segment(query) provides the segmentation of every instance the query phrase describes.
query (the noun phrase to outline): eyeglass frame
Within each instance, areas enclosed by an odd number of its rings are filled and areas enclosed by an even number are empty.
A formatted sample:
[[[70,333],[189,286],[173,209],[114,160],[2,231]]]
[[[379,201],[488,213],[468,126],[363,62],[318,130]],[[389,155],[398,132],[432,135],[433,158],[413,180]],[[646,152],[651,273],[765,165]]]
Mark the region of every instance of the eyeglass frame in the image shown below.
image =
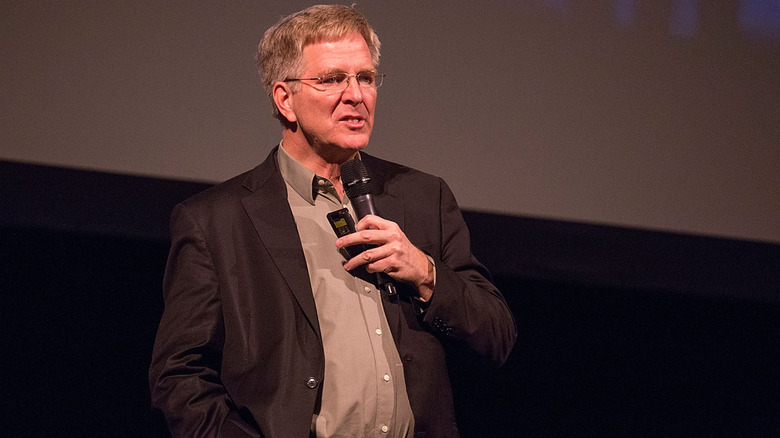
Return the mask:
[[[340,93],[345,91],[349,86],[350,78],[354,77],[356,80],[361,74],[372,73],[374,74],[374,84],[376,84],[378,79],[379,85],[373,85],[366,87],[361,85],[359,81],[358,82],[359,87],[364,88],[370,88],[375,90],[381,87],[384,79],[387,75],[378,72],[374,70],[370,70],[366,71],[360,72],[354,74],[350,74],[345,72],[341,72],[329,73],[321,77],[301,78],[291,78],[285,79],[281,82],[303,81],[312,80],[322,81],[331,75],[346,75],[345,85],[343,89],[336,90],[330,89],[321,89],[312,84],[307,84],[316,90],[322,92],[327,92]]]

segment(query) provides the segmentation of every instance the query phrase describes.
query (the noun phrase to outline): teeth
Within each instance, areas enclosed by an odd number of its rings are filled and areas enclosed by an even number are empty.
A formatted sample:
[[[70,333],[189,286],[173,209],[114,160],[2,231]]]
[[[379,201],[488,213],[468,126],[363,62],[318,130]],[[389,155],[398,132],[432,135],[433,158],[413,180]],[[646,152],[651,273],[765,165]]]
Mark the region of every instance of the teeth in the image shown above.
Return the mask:
[[[356,118],[348,118],[350,119],[346,119],[350,122],[355,123],[359,122],[360,119]]]

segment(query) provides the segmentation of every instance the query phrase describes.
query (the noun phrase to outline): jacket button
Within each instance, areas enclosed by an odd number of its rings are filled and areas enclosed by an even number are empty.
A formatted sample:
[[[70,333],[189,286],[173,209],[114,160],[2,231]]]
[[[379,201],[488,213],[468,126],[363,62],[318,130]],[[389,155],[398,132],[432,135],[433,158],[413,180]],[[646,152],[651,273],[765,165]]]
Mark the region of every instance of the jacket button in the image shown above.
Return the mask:
[[[317,387],[319,382],[318,381],[316,378],[312,377],[311,377],[307,380],[306,384],[309,388],[313,389]]]

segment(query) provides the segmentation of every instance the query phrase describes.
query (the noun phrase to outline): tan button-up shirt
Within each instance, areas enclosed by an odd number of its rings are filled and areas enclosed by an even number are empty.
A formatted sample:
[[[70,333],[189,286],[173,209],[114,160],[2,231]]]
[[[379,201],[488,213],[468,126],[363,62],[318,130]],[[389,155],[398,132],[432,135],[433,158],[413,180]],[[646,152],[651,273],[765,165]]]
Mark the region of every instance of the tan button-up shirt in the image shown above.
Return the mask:
[[[279,167],[287,186],[288,200],[293,213],[305,256],[323,340],[325,364],[320,411],[313,414],[312,430],[317,437],[413,437],[414,422],[406,391],[402,364],[384,313],[380,291],[372,284],[353,276],[342,267],[345,259],[335,246],[336,236],[325,217],[329,212],[346,207],[353,213],[347,197],[340,199],[334,186],[327,178],[318,176],[286,153],[282,145],[278,154]]]

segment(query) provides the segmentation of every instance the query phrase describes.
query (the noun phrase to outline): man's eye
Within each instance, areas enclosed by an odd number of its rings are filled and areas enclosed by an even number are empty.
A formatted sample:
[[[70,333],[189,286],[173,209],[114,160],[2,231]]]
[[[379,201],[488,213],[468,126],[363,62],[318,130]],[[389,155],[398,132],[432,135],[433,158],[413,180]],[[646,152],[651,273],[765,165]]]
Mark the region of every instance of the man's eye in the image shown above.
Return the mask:
[[[339,74],[331,74],[327,75],[322,78],[322,83],[324,84],[333,85],[342,83],[346,78],[346,74],[341,73]]]
[[[372,85],[374,82],[375,78],[375,74],[371,73],[360,73],[357,77],[360,84],[365,85]]]

